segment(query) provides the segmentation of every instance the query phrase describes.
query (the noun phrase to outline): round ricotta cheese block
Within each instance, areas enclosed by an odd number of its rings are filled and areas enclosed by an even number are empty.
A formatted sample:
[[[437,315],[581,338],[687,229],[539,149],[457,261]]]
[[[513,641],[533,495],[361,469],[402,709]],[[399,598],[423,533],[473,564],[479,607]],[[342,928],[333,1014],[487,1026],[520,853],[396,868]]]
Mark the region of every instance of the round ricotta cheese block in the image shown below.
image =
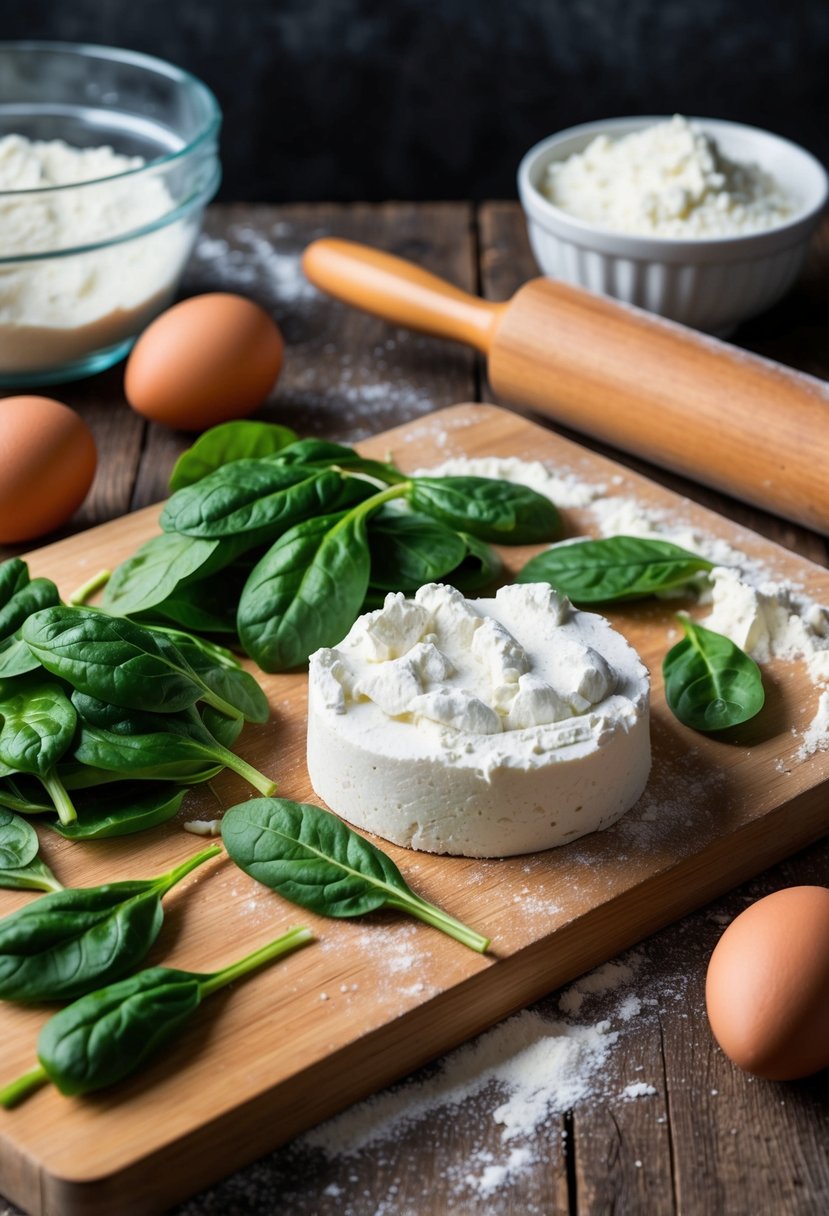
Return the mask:
[[[353,825],[398,844],[420,850],[474,857],[501,857],[552,848],[612,824],[638,800],[650,770],[649,675],[637,654],[602,616],[579,611],[544,582],[503,586],[493,599],[467,600],[453,587],[429,583],[408,599],[401,593],[387,595],[383,608],[360,616],[342,643],[311,655],[309,676],[308,767],[313,788],[331,809]]]

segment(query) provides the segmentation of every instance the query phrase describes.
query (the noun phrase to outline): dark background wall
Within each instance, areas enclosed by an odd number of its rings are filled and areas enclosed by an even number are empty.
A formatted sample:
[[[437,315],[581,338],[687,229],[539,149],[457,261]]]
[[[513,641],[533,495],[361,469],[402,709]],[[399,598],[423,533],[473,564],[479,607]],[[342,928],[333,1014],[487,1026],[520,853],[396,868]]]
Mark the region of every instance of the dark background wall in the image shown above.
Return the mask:
[[[119,45],[159,55],[193,71],[215,89],[225,113],[223,198],[258,200],[508,197],[514,194],[514,170],[521,155],[535,140],[573,123],[615,115],[681,112],[746,121],[790,136],[829,162],[829,3],[825,0],[430,0],[71,0],[4,0],[0,7],[0,37],[82,40]]]

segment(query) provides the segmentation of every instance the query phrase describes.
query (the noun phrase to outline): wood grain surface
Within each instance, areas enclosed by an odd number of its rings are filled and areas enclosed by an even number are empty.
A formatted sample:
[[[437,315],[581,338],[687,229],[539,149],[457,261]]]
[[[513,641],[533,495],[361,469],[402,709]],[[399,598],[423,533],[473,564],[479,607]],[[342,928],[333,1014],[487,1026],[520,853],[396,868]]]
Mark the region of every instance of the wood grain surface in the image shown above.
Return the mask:
[[[827,882],[829,846],[812,848],[645,942],[640,982],[654,995],[654,1016],[632,1026],[606,1063],[602,1095],[584,1095],[565,1116],[539,1128],[527,1141],[528,1164],[486,1199],[487,1213],[720,1212],[823,1213],[829,1201],[828,1114],[824,1078],[788,1085],[760,1085],[734,1070],[710,1040],[702,1000],[705,960],[727,920],[759,894],[797,882]],[[284,375],[263,415],[308,432],[352,441],[464,398],[492,399],[478,362],[462,348],[399,332],[319,298],[297,276],[299,252],[308,240],[328,232],[370,242],[422,263],[466,288],[503,300],[535,273],[518,205],[495,203],[477,209],[463,205],[417,205],[212,208],[205,237],[190,269],[186,290],[235,289],[261,299],[282,324],[290,351]],[[471,1163],[502,1150],[491,1098],[479,1093],[445,1118],[399,1129],[381,1151],[329,1156],[299,1139],[177,1208],[178,1216],[283,1211],[295,1216],[400,1216],[481,1211],[481,1199],[461,1183]],[[102,460],[92,495],[68,532],[121,514],[163,496],[170,465],[188,438],[145,424],[124,407],[118,369],[59,393],[92,423]],[[738,333],[735,341],[816,375],[828,375],[829,245],[824,227],[803,282],[789,300]],[[825,565],[826,539],[624,456],[621,461]],[[658,1091],[649,1101],[629,1102],[619,1096],[627,1082],[643,1075]],[[190,932],[185,892],[167,928]],[[215,1016],[222,1025],[245,992],[240,988]],[[415,1095],[431,1074],[420,1072],[399,1093]],[[558,997],[554,992],[536,1008],[555,1017]],[[140,1176],[134,1201],[142,1211],[147,1175]],[[204,893],[205,874],[194,880],[194,898]],[[3,1216],[17,1209],[0,1201]],[[176,1167],[161,1162],[158,1175]],[[11,1186],[0,1172],[0,1191]]]

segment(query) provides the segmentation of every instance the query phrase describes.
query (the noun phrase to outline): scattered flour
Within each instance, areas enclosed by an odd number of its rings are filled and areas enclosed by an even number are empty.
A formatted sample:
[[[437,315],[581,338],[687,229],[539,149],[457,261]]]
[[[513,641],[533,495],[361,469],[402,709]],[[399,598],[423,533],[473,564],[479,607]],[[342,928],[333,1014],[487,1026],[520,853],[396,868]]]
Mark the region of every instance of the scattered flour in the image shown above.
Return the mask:
[[[641,1013],[642,1009],[642,1004],[641,1000],[638,996],[631,994],[625,998],[619,1007],[617,1014],[618,1018],[622,1021],[627,1022]]]
[[[215,238],[203,232],[194,249],[197,275],[199,263],[211,273],[214,291],[217,277],[223,290],[249,290],[255,286],[265,302],[272,304],[289,304],[294,307],[318,299],[318,293],[306,278],[300,265],[304,243],[281,223],[274,224],[269,233],[248,224],[236,223],[228,228],[226,237]]]
[[[634,976],[634,967],[629,963],[618,961],[611,961],[584,976],[563,992],[559,1000],[559,1008],[562,1013],[572,1015],[579,1013],[586,997],[611,991],[631,982]]]
[[[627,1085],[622,1092],[623,1096],[628,1099],[634,1099],[646,1096],[654,1096],[657,1092],[654,1086],[644,1082],[634,1082]]]
[[[800,762],[816,752],[829,750],[829,691],[825,690],[821,694],[815,716],[803,735],[803,740],[796,757]]]
[[[579,1019],[552,1017],[535,1007],[519,1013],[449,1054],[420,1080],[404,1082],[365,1101],[305,1134],[296,1144],[296,1152],[321,1151],[330,1161],[383,1161],[400,1150],[407,1130],[428,1120],[436,1125],[470,1102],[485,1112],[479,1144],[460,1167],[451,1167],[451,1187],[459,1204],[489,1197],[519,1181],[522,1170],[534,1169],[547,1154],[550,1129],[569,1111],[590,1100],[624,1101],[657,1094],[656,1088],[644,1079],[627,1084],[620,1093],[609,1066],[611,1051],[622,1036],[635,1032],[632,1019],[654,1019],[659,1005],[685,996],[666,988],[658,998],[640,996],[630,989],[634,982],[648,984],[645,952],[638,948],[580,978],[559,997],[558,1010],[578,1013]]]
[[[484,1159],[484,1168],[480,1174],[470,1173],[466,1175],[466,1183],[483,1198],[490,1196],[512,1180],[515,1175],[532,1161],[532,1154],[528,1148],[512,1148],[506,1161],[499,1163],[486,1163],[485,1158],[492,1156],[487,1153],[476,1154],[478,1162]]]
[[[395,1134],[394,1130],[427,1117],[439,1108],[452,1108],[495,1087],[504,1094],[503,1100],[493,1108],[492,1117],[501,1128],[502,1142],[529,1135],[554,1114],[561,1114],[590,1095],[596,1077],[618,1037],[607,1018],[587,1026],[549,1020],[534,1010],[525,1010],[447,1056],[434,1076],[417,1084],[385,1091],[305,1134],[304,1141],[333,1155],[354,1154]]]

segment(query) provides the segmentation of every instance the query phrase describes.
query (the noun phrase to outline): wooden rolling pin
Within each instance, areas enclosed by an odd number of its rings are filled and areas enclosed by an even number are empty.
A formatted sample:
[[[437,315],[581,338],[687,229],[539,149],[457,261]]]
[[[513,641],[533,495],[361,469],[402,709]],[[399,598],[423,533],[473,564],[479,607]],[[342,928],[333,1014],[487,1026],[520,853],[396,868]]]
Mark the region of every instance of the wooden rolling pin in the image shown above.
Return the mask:
[[[308,245],[303,258],[304,273],[316,287],[398,325],[470,344],[488,357],[489,378],[495,391],[507,401],[530,406],[569,427],[820,532],[829,533],[829,385],[662,318],[557,281],[540,277],[527,283],[506,303],[479,300],[409,262],[353,242],[325,237]]]

